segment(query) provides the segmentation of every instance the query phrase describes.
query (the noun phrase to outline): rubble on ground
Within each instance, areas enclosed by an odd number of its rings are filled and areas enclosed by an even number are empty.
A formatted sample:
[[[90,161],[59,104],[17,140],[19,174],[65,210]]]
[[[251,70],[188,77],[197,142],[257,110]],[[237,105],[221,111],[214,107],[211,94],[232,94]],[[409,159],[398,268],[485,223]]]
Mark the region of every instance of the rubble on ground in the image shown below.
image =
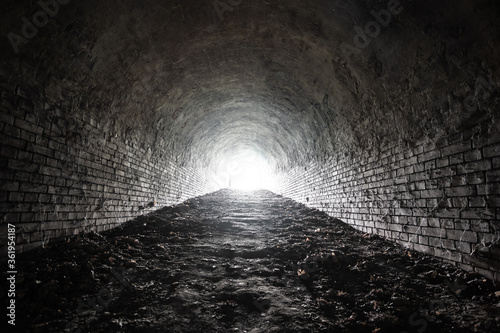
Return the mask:
[[[194,198],[174,207],[167,207],[129,222],[109,232],[76,236],[69,240],[18,256],[19,273],[17,282],[18,328],[20,332],[306,332],[500,332],[500,291],[492,282],[477,274],[465,272],[441,261],[406,249],[377,236],[364,234],[318,211],[266,191],[240,193],[224,190],[201,197]]]

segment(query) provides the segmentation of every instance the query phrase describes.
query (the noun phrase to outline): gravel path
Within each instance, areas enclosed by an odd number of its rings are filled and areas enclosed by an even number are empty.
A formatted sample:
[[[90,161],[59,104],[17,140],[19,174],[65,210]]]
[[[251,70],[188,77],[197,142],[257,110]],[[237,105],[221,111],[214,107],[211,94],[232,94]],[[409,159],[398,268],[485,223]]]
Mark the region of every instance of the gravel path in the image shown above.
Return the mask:
[[[360,232],[322,213],[267,191],[241,192],[223,190],[140,217],[108,233],[77,236],[68,242],[55,244],[45,249],[20,255],[18,261],[21,267],[18,282],[18,332],[305,332],[500,332],[500,294],[492,283],[478,275],[464,272],[430,257],[408,251],[396,244]]]

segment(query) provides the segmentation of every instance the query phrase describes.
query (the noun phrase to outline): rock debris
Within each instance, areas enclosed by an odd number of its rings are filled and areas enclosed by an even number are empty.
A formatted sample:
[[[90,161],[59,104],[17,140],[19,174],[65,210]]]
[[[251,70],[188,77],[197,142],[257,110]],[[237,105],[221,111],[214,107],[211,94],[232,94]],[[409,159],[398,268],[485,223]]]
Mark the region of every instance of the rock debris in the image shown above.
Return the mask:
[[[19,325],[20,332],[341,332],[500,332],[500,293],[492,282],[479,275],[468,273],[434,258],[413,252],[377,236],[365,234],[321,212],[267,191],[242,192],[222,190],[139,217],[105,234],[78,235],[65,242],[52,244],[43,249],[22,254],[19,258],[20,271],[18,283]]]

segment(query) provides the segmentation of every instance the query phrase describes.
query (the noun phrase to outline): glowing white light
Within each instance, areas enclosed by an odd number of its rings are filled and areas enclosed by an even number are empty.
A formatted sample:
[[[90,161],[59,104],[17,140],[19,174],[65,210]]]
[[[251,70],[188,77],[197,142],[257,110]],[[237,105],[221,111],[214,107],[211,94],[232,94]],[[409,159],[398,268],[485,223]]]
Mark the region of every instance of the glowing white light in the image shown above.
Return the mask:
[[[229,175],[229,187],[234,189],[243,190],[253,190],[262,188],[268,171],[268,166],[264,159],[254,152],[246,150],[245,151],[241,151],[232,156],[228,162],[226,168]]]
[[[252,190],[256,189],[261,188],[262,176],[258,166],[253,163],[244,161],[240,161],[231,163],[230,172],[230,187],[235,189],[246,190]]]

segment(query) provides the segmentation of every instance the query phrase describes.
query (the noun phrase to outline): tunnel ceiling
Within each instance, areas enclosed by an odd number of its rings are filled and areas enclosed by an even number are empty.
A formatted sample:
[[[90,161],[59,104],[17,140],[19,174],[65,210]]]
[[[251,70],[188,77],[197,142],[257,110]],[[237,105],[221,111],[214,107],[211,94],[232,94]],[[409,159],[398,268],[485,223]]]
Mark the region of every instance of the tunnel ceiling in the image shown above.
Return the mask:
[[[470,113],[463,105],[464,96],[475,89],[478,74],[491,79],[498,76],[499,48],[497,30],[498,4],[492,1],[444,1],[440,4],[424,1],[400,1],[399,10],[366,47],[358,48],[354,42],[356,25],[362,26],[375,19],[370,12],[387,9],[389,1],[279,1],[275,0],[249,1],[75,1],[60,5],[58,13],[27,43],[20,46],[17,56],[6,38],[2,73],[13,85],[22,83],[38,97],[39,112],[51,119],[79,114],[100,124],[111,135],[133,141],[157,155],[170,154],[183,161],[205,167],[213,164],[216,157],[245,147],[256,150],[269,160],[273,167],[284,169],[316,158],[377,148],[387,141],[410,142],[415,139],[462,127],[472,119],[486,118],[491,115]],[[40,8],[35,1],[9,1],[4,5],[8,18],[2,21],[2,31],[21,34],[22,16],[31,18]],[[79,130],[69,119],[68,128]]]

